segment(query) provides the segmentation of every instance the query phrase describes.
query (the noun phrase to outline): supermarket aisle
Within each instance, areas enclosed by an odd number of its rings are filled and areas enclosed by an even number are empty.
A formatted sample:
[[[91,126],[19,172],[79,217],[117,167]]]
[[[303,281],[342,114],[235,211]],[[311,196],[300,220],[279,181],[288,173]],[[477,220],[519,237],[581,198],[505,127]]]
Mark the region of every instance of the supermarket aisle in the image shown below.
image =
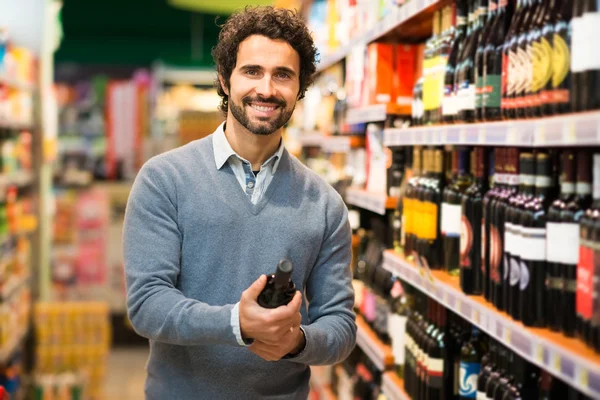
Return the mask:
[[[123,348],[111,349],[109,356],[107,374],[104,393],[107,400],[144,400],[144,383],[146,375],[145,370],[145,366],[148,355],[148,349],[144,347],[132,347],[130,348]]]

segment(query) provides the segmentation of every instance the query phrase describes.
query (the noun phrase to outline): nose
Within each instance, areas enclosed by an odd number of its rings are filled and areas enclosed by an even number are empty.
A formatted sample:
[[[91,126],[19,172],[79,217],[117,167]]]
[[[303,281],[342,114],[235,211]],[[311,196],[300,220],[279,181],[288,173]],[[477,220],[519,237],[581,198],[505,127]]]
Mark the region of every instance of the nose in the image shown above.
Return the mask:
[[[273,82],[270,75],[265,74],[261,80],[258,83],[256,87],[256,93],[266,98],[270,97],[275,96],[276,92]]]

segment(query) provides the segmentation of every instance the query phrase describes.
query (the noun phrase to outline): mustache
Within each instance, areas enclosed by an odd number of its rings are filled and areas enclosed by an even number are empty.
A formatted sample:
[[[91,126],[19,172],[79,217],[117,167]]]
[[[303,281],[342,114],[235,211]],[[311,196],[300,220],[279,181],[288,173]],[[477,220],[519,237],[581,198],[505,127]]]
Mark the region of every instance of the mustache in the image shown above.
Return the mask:
[[[267,98],[260,96],[253,97],[251,96],[247,96],[243,98],[242,99],[242,103],[246,105],[249,105],[250,103],[257,102],[271,104],[284,108],[286,106],[286,102],[282,100],[275,97],[271,97]]]

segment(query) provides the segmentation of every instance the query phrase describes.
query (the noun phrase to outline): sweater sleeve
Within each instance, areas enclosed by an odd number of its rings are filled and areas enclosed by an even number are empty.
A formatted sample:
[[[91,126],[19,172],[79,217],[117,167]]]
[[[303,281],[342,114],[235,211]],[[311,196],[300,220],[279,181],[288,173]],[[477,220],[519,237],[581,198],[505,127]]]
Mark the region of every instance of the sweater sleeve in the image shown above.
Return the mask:
[[[148,161],[140,171],[133,185],[126,208],[123,238],[128,314],[135,331],[142,336],[152,340],[171,344],[182,345],[226,344],[238,345],[230,322],[233,305],[214,306],[186,297],[177,288],[177,280],[179,275],[182,240],[182,234],[178,226],[176,192],[173,178],[168,176],[168,171],[173,168],[160,156]]]
[[[347,209],[339,197],[334,207],[328,211],[327,219],[328,223],[328,228],[321,246],[319,256],[306,284],[306,299],[308,303],[308,314],[310,323],[302,326],[306,339],[305,348],[298,354],[287,359],[291,361],[311,365],[331,365],[342,361],[349,355],[356,343],[356,332],[355,315],[353,311],[354,297],[350,264],[351,260],[351,230],[349,225]]]

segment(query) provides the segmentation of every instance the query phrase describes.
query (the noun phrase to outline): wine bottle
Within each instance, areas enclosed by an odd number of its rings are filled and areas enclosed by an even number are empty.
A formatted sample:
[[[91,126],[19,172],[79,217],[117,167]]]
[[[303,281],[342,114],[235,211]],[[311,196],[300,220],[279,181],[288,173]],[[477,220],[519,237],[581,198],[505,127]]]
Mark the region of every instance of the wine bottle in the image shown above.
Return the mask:
[[[479,0],[468,0],[468,22],[466,35],[457,63],[454,80],[454,91],[456,95],[455,111],[456,115],[455,122],[466,122],[462,119],[464,116],[463,109],[468,108],[471,97],[469,90],[472,89],[473,93],[472,99],[474,104],[475,98],[474,96],[475,86],[469,86],[469,82],[465,80],[465,75],[468,62],[468,58],[472,44],[477,19],[478,3]]]
[[[291,279],[293,269],[293,265],[291,261],[287,259],[282,259],[278,264],[276,272],[268,277],[265,287],[258,296],[257,301],[260,306],[264,308],[276,308],[283,305],[287,305],[292,299],[296,291],[295,285]]]
[[[552,53],[551,42],[548,42],[543,34],[544,27],[548,25],[548,21],[553,12],[554,4],[538,0],[537,10],[532,22],[528,38],[528,54],[532,64],[532,77],[530,86],[527,95],[527,101],[526,116],[531,117],[538,117],[542,115],[542,108],[543,102],[541,94],[543,89],[551,81],[552,73]]]
[[[561,0],[561,2],[556,20],[557,20],[554,31],[552,42],[553,53],[552,54],[553,73],[552,80],[552,97],[553,113],[559,114],[571,112],[571,97],[572,82],[571,59],[571,19],[573,11],[573,4],[572,0]]]
[[[390,293],[392,298],[391,303],[391,313],[388,319],[388,328],[392,343],[392,350],[394,358],[395,367],[394,369],[397,376],[403,379],[405,366],[407,362],[406,349],[408,322],[413,304],[412,297],[404,287],[399,279],[395,279],[393,288]]]
[[[518,83],[515,90],[515,118],[526,118],[525,110],[527,105],[526,100],[526,95],[531,83],[533,75],[532,64],[527,50],[527,39],[531,24],[537,10],[537,1],[533,0],[529,0],[525,9],[525,13],[517,39],[517,63],[516,67],[518,72]]]
[[[520,217],[521,231],[519,287],[520,291],[518,299],[520,308],[519,315],[526,326],[542,327],[546,324],[545,306],[547,301],[545,297],[546,263],[546,219],[549,206],[553,200],[552,165],[547,153],[537,153],[536,160],[535,197],[523,205]]]
[[[510,27],[503,46],[503,61],[505,69],[503,69],[503,81],[505,77],[505,89],[503,89],[502,108],[504,118],[509,119],[516,117],[515,102],[515,97],[521,78],[521,74],[518,50],[518,38],[522,30],[523,20],[526,15],[527,7],[527,0],[518,0],[516,11],[511,23]]]
[[[520,319],[519,310],[520,312],[519,303],[520,289],[519,284],[521,271],[520,266],[522,248],[521,215],[524,210],[524,206],[532,199],[535,193],[535,163],[533,154],[529,153],[522,153],[519,160],[520,166],[520,186],[518,195],[510,198],[508,208],[506,213],[505,232],[505,261],[504,270],[506,311],[516,320]]]
[[[577,163],[577,179],[575,191],[575,198],[567,204],[561,215],[562,240],[563,240],[563,258],[561,265],[563,283],[562,302],[565,306],[563,317],[563,333],[569,336],[574,336],[577,326],[577,311],[576,307],[577,275],[579,260],[580,221],[584,215],[585,210],[589,208],[592,202],[591,191],[591,154],[586,150],[579,150],[576,155]]]
[[[452,276],[459,276],[460,266],[461,230],[461,202],[462,194],[468,189],[471,184],[471,176],[468,171],[469,167],[469,151],[465,148],[453,151],[452,157],[453,171],[456,171],[454,181],[444,189],[444,202],[442,206],[442,223],[443,247],[444,265],[446,269]]]
[[[451,48],[445,68],[444,81],[444,92],[442,108],[443,123],[453,123],[456,118],[456,95],[454,87],[454,80],[459,56],[463,46],[466,35],[468,4],[466,0],[456,0],[456,32],[453,39]]]
[[[486,385],[491,376],[492,372],[497,368],[497,355],[496,353],[497,345],[495,341],[490,339],[489,342],[489,351],[486,355],[482,360],[482,368],[477,381],[477,391],[476,400],[484,400],[487,398],[486,393]]]
[[[497,348],[497,368],[493,370],[488,379],[486,383],[485,391],[487,400],[494,400],[495,393],[497,388],[500,384],[500,380],[506,377],[506,375],[508,372],[508,352],[506,348],[500,343],[498,343]]]
[[[495,22],[496,15],[498,8],[498,0],[490,0],[487,15],[485,15],[485,3],[480,7],[479,24],[483,27],[480,32],[477,43],[474,68],[475,70],[476,92],[475,119],[478,121],[483,121],[483,99],[485,86],[484,73],[484,59],[485,47],[489,41],[489,37],[493,34],[492,29]]]
[[[554,66],[555,61],[554,56],[555,48],[554,37],[556,30],[556,26],[558,19],[560,4],[560,0],[550,0],[542,22],[541,34],[538,43],[539,48],[548,59],[548,63],[544,71],[549,72],[541,82],[540,95],[540,111],[541,115],[552,115],[554,112],[553,101],[553,77],[556,73],[555,69],[563,67],[559,64]],[[560,46],[560,43],[555,44]]]
[[[585,51],[589,49],[586,42],[587,38],[584,14],[589,5],[592,0],[579,0],[573,2],[573,11],[571,23],[572,40],[571,53],[571,66],[572,78],[571,101],[571,108],[573,112],[585,111],[587,102],[585,84],[588,79],[586,70],[587,58],[590,55]]]
[[[432,150],[433,169],[430,175],[430,180],[428,185],[424,187],[423,193],[423,209],[424,219],[423,236],[421,243],[422,247],[421,258],[421,263],[425,268],[432,269],[440,269],[442,266],[442,253],[440,225],[439,223],[440,217],[440,208],[442,197],[442,192],[444,184],[444,180],[442,168],[443,162],[443,155],[440,149]]]
[[[503,47],[513,14],[513,10],[512,3],[507,0],[499,0],[498,9],[496,16],[491,24],[489,35],[484,45],[483,63],[482,104],[482,119],[488,121],[498,120],[502,118],[502,99],[503,93],[506,89],[506,77],[508,65],[508,59],[505,64],[503,61]]]
[[[506,358],[506,362],[509,367],[505,369],[505,373],[499,376],[496,387],[493,393],[493,400],[503,400],[508,393],[511,387],[515,381],[515,376],[520,372],[516,366],[516,358],[513,352],[507,349]]]
[[[561,212],[565,209],[567,204],[573,200],[575,192],[575,181],[576,177],[575,158],[575,153],[572,151],[566,151],[562,153],[562,172],[560,186],[560,197],[554,201],[548,211],[547,224],[546,223],[547,235],[546,260],[547,264],[546,282],[548,326],[555,331],[560,331],[564,306],[561,301],[562,297],[561,293],[564,285],[562,279],[561,267],[562,257],[562,248],[564,244],[562,234]]]
[[[492,217],[491,210],[496,200],[503,181],[503,169],[498,166],[502,164],[504,150],[500,148],[490,152],[488,176],[491,184],[491,189],[486,192],[482,202],[482,219],[481,238],[482,248],[481,252],[482,258],[481,262],[482,274],[482,291],[486,300],[491,302],[490,291],[490,276],[491,248],[490,250],[491,222]]]
[[[413,148],[413,155],[412,159],[413,163],[413,175],[408,181],[406,192],[402,199],[403,204],[402,209],[403,209],[402,218],[403,219],[405,240],[404,249],[405,256],[410,259],[414,258],[413,254],[416,250],[416,243],[417,239],[416,232],[416,225],[415,221],[416,205],[417,198],[416,197],[422,166],[422,150],[418,147]]]
[[[460,385],[460,394],[459,398],[462,400],[471,399],[475,399],[477,392],[477,379],[481,371],[481,359],[483,355],[483,345],[481,341],[479,328],[473,327],[470,340],[469,340],[461,347],[460,362],[460,375],[459,379]]]
[[[435,11],[433,19],[433,36],[427,41],[424,52],[423,69],[424,80],[423,87],[424,123],[426,125],[434,122],[434,115],[436,107],[436,74],[439,60],[437,56],[437,47],[440,36],[440,25],[441,16],[440,11]]]
[[[460,242],[461,263],[460,266],[460,285],[464,293],[469,294],[481,294],[483,287],[483,279],[481,263],[482,257],[482,246],[481,242],[482,234],[482,225],[481,223],[483,215],[482,206],[483,197],[486,189],[485,170],[485,150],[482,148],[476,148],[473,152],[473,160],[472,164],[475,177],[474,183],[466,190],[461,199],[462,221],[462,226]]]
[[[423,94],[424,78],[423,76],[417,80],[413,89],[413,100],[411,109],[412,123],[413,126],[420,126],[424,124],[423,119],[424,115]]]

